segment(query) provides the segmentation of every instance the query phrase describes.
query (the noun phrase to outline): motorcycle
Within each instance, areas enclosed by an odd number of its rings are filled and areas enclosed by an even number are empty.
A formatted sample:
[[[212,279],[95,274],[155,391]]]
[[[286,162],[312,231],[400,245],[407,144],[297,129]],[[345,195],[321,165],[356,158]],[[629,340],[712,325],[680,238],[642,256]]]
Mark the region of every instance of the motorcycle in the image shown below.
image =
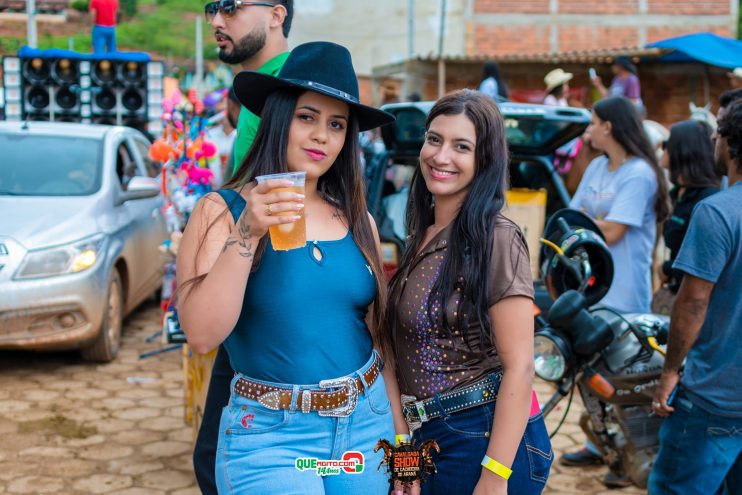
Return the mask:
[[[627,475],[639,488],[645,488],[651,468],[659,447],[658,433],[663,419],[653,414],[651,405],[664,363],[664,345],[667,341],[670,320],[665,316],[653,314],[623,314],[606,307],[594,306],[608,291],[613,278],[613,262],[601,231],[590,218],[578,211],[566,209],[553,214],[544,232],[544,282],[555,300],[546,317],[540,320],[535,338],[535,374],[542,379],[556,384],[556,391],[542,409],[544,417],[553,412],[556,405],[567,396],[569,401],[556,433],[566,417],[576,388],[587,412],[579,422],[587,437],[600,449],[606,463],[614,473]]]

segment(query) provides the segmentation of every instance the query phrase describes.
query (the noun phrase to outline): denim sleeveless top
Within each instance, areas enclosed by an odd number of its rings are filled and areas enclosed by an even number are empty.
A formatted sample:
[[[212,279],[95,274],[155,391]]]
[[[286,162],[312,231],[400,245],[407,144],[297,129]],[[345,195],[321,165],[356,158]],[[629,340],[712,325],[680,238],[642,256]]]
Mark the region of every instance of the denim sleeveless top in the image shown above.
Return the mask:
[[[224,343],[234,370],[255,379],[288,384],[315,384],[322,380],[344,376],[362,367],[371,354],[373,345],[365,320],[366,313],[376,294],[376,282],[366,260],[349,232],[343,239],[332,241],[311,241],[303,248],[286,251],[274,251],[269,239],[258,269],[250,274],[238,322]],[[219,190],[236,222],[245,206],[245,200],[233,190]],[[315,247],[321,254],[321,260],[315,256]]]

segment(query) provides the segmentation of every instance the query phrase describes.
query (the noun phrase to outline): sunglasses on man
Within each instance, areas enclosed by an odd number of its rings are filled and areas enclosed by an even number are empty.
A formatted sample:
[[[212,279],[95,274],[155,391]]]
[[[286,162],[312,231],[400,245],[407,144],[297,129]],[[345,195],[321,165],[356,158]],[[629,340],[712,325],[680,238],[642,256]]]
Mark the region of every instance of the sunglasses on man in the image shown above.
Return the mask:
[[[205,18],[210,23],[219,12],[224,16],[229,17],[234,15],[238,8],[245,6],[261,6],[274,7],[276,4],[269,2],[256,2],[236,0],[220,0],[207,3],[204,7]]]

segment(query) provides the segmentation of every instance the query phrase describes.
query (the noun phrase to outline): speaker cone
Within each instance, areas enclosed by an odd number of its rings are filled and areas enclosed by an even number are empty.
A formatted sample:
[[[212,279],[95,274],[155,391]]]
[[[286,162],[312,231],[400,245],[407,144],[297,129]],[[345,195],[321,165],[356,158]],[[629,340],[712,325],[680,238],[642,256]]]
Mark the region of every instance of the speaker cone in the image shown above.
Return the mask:
[[[53,64],[52,71],[52,78],[60,85],[71,84],[78,82],[78,71],[77,64],[69,59],[63,58],[58,60]]]
[[[115,68],[112,62],[108,60],[101,60],[96,62],[93,68],[91,76],[98,85],[105,86],[112,85],[116,80],[116,73]]]
[[[58,106],[65,110],[69,110],[75,107],[78,101],[77,95],[68,87],[62,87],[57,89],[55,99]]]
[[[142,109],[144,102],[142,95],[138,91],[133,89],[129,89],[123,93],[122,98],[122,103],[126,110],[133,112]]]
[[[138,85],[144,82],[145,78],[145,66],[137,62],[130,61],[128,62],[123,62],[120,66],[120,76],[126,85]]]
[[[40,58],[33,58],[25,62],[23,69],[23,73],[26,79],[27,79],[33,83],[45,83],[50,74],[50,69],[48,61]]]
[[[93,117],[92,122],[96,124],[107,125],[115,125],[116,123],[115,118],[111,116],[101,116],[97,117]]]
[[[27,92],[26,102],[32,109],[41,110],[49,106],[50,100],[48,90],[46,87],[38,86],[34,86]]]
[[[111,89],[104,89],[95,96],[95,102],[98,107],[102,110],[107,111],[113,110],[116,105],[116,97],[114,93]]]

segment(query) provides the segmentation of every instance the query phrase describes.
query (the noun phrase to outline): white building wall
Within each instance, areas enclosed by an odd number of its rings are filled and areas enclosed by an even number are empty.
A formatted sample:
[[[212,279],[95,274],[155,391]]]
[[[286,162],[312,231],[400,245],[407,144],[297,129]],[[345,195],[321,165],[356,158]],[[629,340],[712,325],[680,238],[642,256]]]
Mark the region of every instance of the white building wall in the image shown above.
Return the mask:
[[[408,57],[408,0],[295,0],[295,13],[289,40],[291,48],[305,42],[318,40],[331,41],[344,45],[351,51],[358,75],[370,75],[372,67],[400,61]],[[413,0],[414,8],[414,54],[437,54],[438,48],[441,0]],[[446,26],[444,42],[444,55],[463,55],[465,48],[464,0],[446,0]]]

